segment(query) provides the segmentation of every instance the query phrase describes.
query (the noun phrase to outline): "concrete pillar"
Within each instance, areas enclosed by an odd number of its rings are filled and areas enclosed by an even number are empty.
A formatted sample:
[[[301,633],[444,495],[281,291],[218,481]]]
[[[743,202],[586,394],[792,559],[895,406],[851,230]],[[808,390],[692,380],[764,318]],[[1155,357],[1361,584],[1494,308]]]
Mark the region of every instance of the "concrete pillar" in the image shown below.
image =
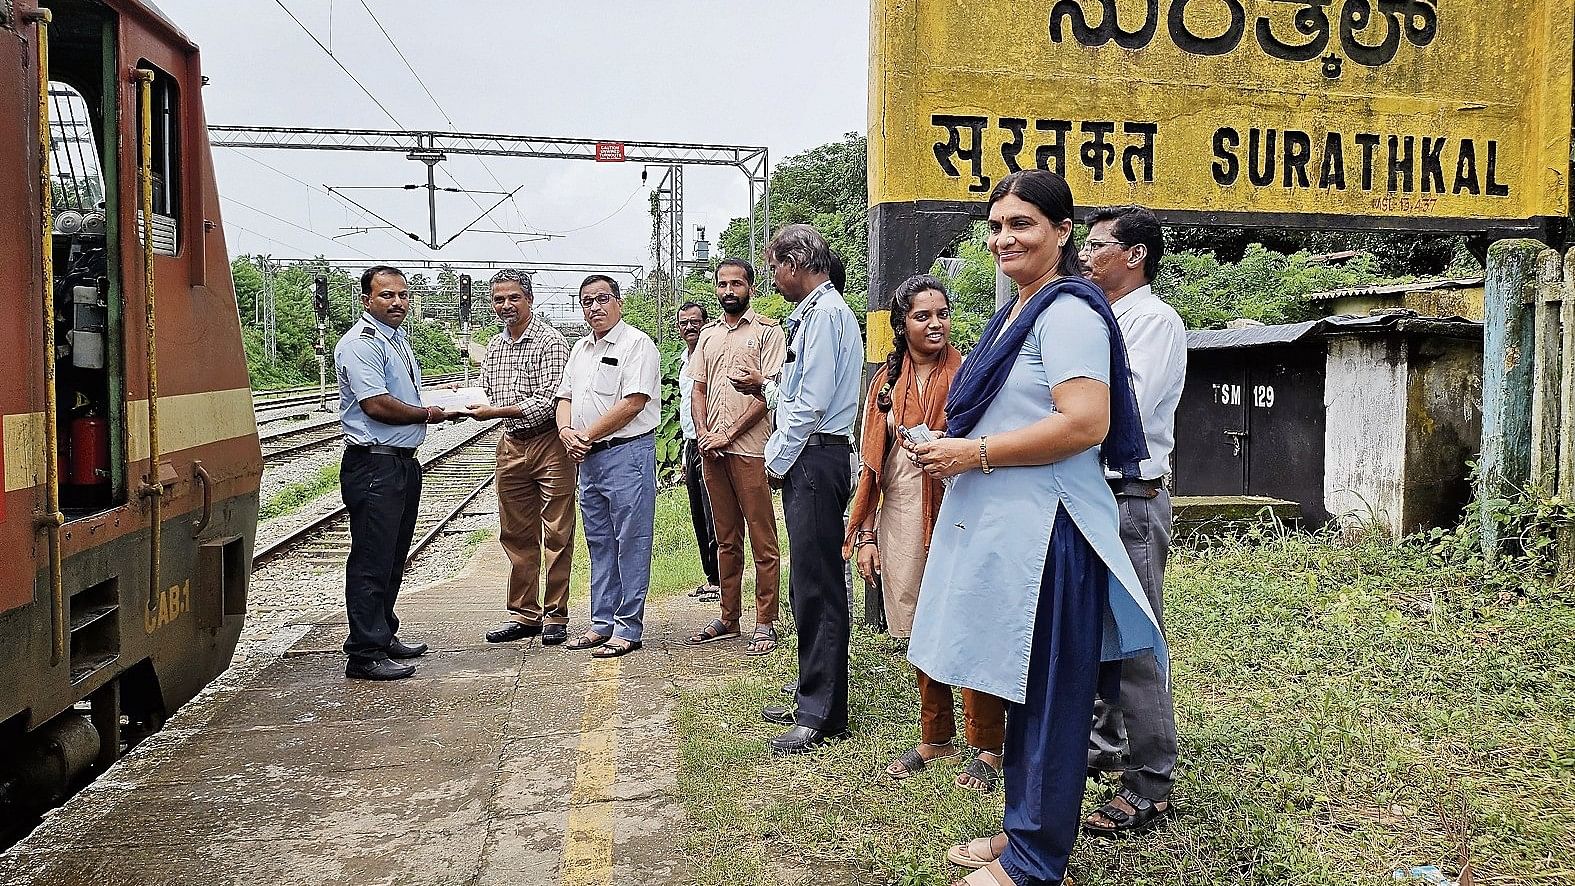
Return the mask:
[[[1532,430],[1533,311],[1536,288],[1537,257],[1546,246],[1534,240],[1514,239],[1496,242],[1489,248],[1485,291],[1482,443],[1477,494],[1484,499],[1503,496],[1525,486],[1530,474]],[[1497,526],[1491,519],[1482,520],[1483,553],[1490,558],[1496,554],[1499,542]]]

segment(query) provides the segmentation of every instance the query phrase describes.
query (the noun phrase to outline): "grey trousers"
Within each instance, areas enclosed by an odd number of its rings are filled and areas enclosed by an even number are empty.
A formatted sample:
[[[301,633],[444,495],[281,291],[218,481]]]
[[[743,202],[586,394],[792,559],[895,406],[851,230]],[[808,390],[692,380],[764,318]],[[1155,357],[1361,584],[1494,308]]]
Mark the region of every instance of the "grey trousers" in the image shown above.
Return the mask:
[[[1123,786],[1141,796],[1157,802],[1169,798],[1174,780],[1177,740],[1171,687],[1152,656],[1145,655],[1122,661],[1119,699],[1114,705],[1096,698],[1089,748],[1090,763],[1099,754],[1128,755],[1130,762],[1122,777]],[[1154,499],[1118,495],[1121,539],[1163,632],[1163,576],[1171,541],[1172,511],[1169,493],[1162,488]]]

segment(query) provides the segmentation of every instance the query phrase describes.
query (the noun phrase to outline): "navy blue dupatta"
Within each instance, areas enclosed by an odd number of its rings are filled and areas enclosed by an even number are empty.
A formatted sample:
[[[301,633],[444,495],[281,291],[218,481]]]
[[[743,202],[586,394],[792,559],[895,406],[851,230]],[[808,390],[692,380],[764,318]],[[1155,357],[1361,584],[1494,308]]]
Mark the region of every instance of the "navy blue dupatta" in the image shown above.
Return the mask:
[[[1012,306],[1008,304],[996,312],[982,334],[979,344],[967,356],[953,381],[946,401],[947,436],[961,438],[969,435],[1006,380],[1025,341],[1041,312],[1060,296],[1067,295],[1083,299],[1101,316],[1110,331],[1110,427],[1099,453],[1107,468],[1131,479],[1139,475],[1139,464],[1149,456],[1131,377],[1126,348],[1114,316],[1100,288],[1083,278],[1061,277],[1042,287],[1027,303],[1013,323],[1002,333]]]

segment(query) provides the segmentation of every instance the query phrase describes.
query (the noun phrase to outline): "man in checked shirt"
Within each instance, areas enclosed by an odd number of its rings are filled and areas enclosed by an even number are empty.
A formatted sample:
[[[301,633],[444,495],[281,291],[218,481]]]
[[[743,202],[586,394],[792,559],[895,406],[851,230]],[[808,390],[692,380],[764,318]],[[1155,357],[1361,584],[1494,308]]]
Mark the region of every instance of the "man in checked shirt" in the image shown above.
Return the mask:
[[[469,407],[476,419],[504,419],[505,432],[497,447],[496,488],[499,504],[501,544],[511,563],[507,603],[509,621],[486,634],[488,643],[500,643],[540,635],[543,645],[558,645],[567,640],[568,602],[575,523],[576,470],[557,433],[554,417],[555,399],[570,351],[566,339],[534,311],[531,279],[524,270],[503,269],[490,279],[493,310],[505,328],[488,342],[479,380],[492,404]],[[541,594],[541,560],[546,559],[546,592]]]

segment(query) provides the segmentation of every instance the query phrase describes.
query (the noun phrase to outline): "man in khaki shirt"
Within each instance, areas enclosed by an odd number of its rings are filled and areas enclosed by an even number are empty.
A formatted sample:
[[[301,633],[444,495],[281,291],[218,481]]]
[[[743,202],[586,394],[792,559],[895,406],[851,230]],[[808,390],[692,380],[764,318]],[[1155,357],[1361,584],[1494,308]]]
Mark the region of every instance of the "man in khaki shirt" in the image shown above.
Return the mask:
[[[764,452],[771,428],[764,397],[737,392],[729,378],[757,371],[766,379],[779,375],[786,357],[786,340],[777,322],[750,310],[755,271],[746,260],[724,259],[716,270],[715,285],[723,316],[704,328],[686,369],[695,383],[691,407],[703,460],[703,476],[712,507],[721,591],[721,616],[685,640],[695,646],[741,635],[743,544],[746,527],[755,566],[756,625],[747,652],[754,656],[768,653],[776,648],[780,560],[773,499],[765,473]]]

